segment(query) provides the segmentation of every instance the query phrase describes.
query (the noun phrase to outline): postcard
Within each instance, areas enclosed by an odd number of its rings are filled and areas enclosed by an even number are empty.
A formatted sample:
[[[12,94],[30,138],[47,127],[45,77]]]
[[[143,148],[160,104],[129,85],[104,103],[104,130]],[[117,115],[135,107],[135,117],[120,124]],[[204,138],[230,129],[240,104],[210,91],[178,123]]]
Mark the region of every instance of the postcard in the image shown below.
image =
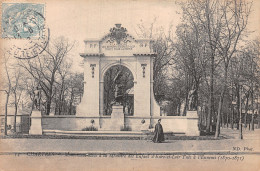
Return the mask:
[[[0,159],[1,163],[0,170],[118,170],[240,170],[260,170],[260,153],[260,47],[259,31],[260,25],[260,2],[256,0],[162,0],[96,0],[56,0],[52,1],[40,0],[2,0],[1,7],[0,60],[1,64],[0,91]]]

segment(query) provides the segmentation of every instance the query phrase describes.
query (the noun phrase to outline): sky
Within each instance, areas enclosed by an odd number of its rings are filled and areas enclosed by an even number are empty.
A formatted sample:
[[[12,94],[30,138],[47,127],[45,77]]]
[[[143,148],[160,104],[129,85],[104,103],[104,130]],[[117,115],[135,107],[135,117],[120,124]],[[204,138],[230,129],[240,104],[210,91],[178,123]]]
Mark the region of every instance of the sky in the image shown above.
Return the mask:
[[[156,16],[156,27],[162,26],[167,31],[171,24],[174,33],[176,28],[176,27],[181,21],[181,10],[174,0],[152,0],[148,1],[132,0],[131,1],[127,0],[119,1],[121,0],[101,0],[95,1],[91,0],[83,1],[78,0],[74,1],[48,1],[46,4],[46,23],[50,30],[51,37],[56,37],[63,36],[72,41],[76,41],[76,45],[71,54],[74,63],[73,67],[78,69],[78,63],[82,60],[78,53],[82,53],[84,49],[83,39],[97,39],[101,38],[108,33],[110,28],[114,27],[114,24],[121,23],[123,27],[127,28],[129,33],[136,37],[137,24],[142,22],[147,25],[151,24]],[[257,30],[260,26],[259,16],[260,0],[254,0],[253,11],[250,18],[249,24],[250,30]],[[259,33],[254,33],[255,37]]]
[[[78,4],[74,1],[66,1],[60,5],[57,1],[55,2],[48,2],[46,5],[46,18],[47,22],[53,33],[62,35],[69,34],[73,37],[80,39],[85,38],[96,38],[102,36],[108,32],[110,28],[114,26],[117,23],[121,23],[124,27],[128,28],[128,32],[134,32],[136,24],[142,20],[147,23],[151,23],[154,17],[158,17],[158,22],[165,26],[169,25],[170,22],[178,23],[180,20],[180,16],[177,16],[176,11],[179,8],[176,6],[174,1],[162,1],[158,3],[160,1],[118,1],[116,0],[112,1],[105,0],[107,1],[78,1]]]
[[[50,29],[50,34],[55,37],[62,36],[69,38],[69,40],[73,40],[77,41],[76,48],[72,51],[74,65],[73,67],[77,68],[78,62],[82,59],[78,54],[83,52],[84,48],[83,39],[100,39],[109,32],[110,28],[114,27],[116,23],[121,23],[123,27],[127,28],[128,32],[135,37],[136,37],[137,24],[142,22],[146,25],[150,25],[156,17],[156,27],[162,26],[166,31],[172,23],[174,29],[180,21],[181,15],[176,13],[181,10],[175,3],[174,1],[116,1],[118,0],[111,1],[105,0],[103,1],[66,1],[61,4],[57,2],[48,2],[46,5],[46,19],[47,25]]]
[[[57,0],[51,1],[42,2],[46,5],[45,16],[47,26],[50,30],[51,39],[61,36],[63,36],[71,41],[76,41],[75,46],[71,52],[69,57],[73,59],[73,69],[76,70],[83,71],[83,69],[78,66],[82,59],[78,54],[84,52],[84,39],[100,39],[109,32],[110,28],[114,27],[114,24],[121,23],[123,27],[127,28],[128,32],[135,37],[138,38],[135,31],[138,30],[137,24],[142,22],[148,26],[153,22],[154,18],[157,18],[155,27],[162,26],[167,33],[168,29],[172,24],[172,32],[175,32],[177,26],[181,21],[181,10],[174,0],[101,0]],[[250,30],[259,30],[260,26],[260,0],[254,0],[253,11],[250,18],[249,24]],[[259,35],[259,33],[254,33],[253,36]]]

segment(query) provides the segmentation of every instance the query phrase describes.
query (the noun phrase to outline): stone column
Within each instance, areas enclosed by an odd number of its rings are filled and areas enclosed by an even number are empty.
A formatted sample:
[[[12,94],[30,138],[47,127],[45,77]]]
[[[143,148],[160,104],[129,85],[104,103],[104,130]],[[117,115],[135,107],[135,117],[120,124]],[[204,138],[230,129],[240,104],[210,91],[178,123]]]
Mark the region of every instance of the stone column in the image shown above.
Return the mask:
[[[100,81],[99,86],[100,93],[99,94],[99,112],[100,116],[103,116],[104,112],[104,82],[102,81]]]

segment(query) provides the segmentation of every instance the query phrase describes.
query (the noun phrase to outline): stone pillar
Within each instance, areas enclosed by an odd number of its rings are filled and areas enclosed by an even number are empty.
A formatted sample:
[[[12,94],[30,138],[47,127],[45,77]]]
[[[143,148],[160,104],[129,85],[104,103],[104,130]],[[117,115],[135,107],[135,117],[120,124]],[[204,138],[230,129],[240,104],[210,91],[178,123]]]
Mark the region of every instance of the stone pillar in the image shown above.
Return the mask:
[[[124,125],[124,119],[123,106],[121,105],[113,105],[112,108],[111,120],[111,124],[110,129],[116,131],[120,131],[121,127],[125,126]]]
[[[198,125],[198,116],[197,111],[187,111],[186,117],[187,119],[187,126],[186,135],[189,136],[199,136],[200,134],[199,128]]]
[[[137,60],[136,71],[137,78],[136,79],[137,83],[134,88],[134,95],[135,107],[134,105],[135,111],[134,116],[139,117],[150,117],[151,114],[150,109],[150,84],[151,86],[150,79],[150,57],[148,56],[143,56],[139,55],[141,56],[137,56]]]
[[[97,117],[100,115],[99,92],[99,56],[94,56],[89,55],[91,56],[86,56],[84,60],[84,82],[85,80],[84,88],[84,92],[83,97],[81,102],[77,107],[77,116],[90,117]]]
[[[135,117],[138,111],[137,110],[137,105],[138,105],[136,100],[134,99],[138,98],[136,97],[136,93],[137,81],[134,81],[134,98],[133,96],[134,100],[133,100],[134,102],[133,101],[134,107],[134,114],[133,114]]]
[[[153,111],[154,105],[153,101],[154,103],[152,96],[153,98],[153,67],[150,67],[150,116],[153,116],[154,114],[154,109]],[[150,66],[153,66],[153,59],[151,56],[150,61]]]
[[[42,135],[42,121],[41,123],[42,119],[41,121],[42,116],[41,115],[41,111],[35,110],[33,110],[31,116],[31,124],[29,132],[29,134],[34,135]]]
[[[153,67],[150,67],[150,113],[151,111],[150,115],[153,116],[160,116],[160,107],[158,103],[155,99],[154,95],[153,84],[154,83],[153,78]],[[151,57],[150,60],[150,66],[153,66],[153,57]]]
[[[104,112],[104,83],[102,80],[99,84],[99,91],[100,89],[99,98],[99,112],[100,116],[103,116]]]

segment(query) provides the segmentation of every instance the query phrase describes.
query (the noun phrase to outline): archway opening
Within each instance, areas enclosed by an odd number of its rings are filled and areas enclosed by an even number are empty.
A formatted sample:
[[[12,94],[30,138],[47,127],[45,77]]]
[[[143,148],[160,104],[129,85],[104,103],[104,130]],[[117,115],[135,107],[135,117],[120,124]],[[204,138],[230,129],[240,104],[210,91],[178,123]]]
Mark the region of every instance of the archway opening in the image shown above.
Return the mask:
[[[126,67],[122,65],[116,65],[111,67],[105,72],[104,77],[104,115],[111,115],[112,111],[112,107],[116,102],[120,101],[120,103],[123,107],[123,111],[125,115],[130,115],[130,116],[134,114],[134,81],[133,83],[134,78],[132,72]]]

